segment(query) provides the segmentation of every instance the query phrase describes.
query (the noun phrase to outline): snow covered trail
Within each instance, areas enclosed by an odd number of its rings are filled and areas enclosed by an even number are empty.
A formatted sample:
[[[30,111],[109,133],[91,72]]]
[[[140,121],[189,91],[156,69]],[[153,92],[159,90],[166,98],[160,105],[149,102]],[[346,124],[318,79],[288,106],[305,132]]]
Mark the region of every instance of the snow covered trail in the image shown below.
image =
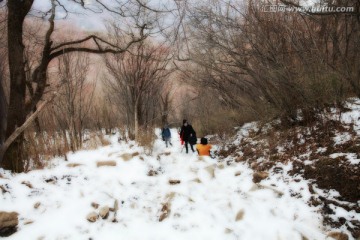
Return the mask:
[[[321,223],[322,219],[316,208],[307,206],[307,181],[286,180],[286,165],[283,175],[272,175],[258,185],[252,182],[252,170],[243,164],[238,163],[229,165],[210,158],[199,158],[195,153],[187,154],[181,148],[176,131],[173,130],[173,147],[165,148],[165,143],[157,139],[151,156],[145,154],[143,149],[132,143],[117,142],[117,136],[113,136],[112,145],[89,151],[80,151],[70,155],[68,163],[60,159],[49,169],[32,171],[28,173],[13,175],[0,169],[0,184],[10,191],[0,195],[0,211],[15,211],[19,213],[20,220],[18,232],[12,235],[7,239],[123,239],[138,240],[198,239],[215,240],[236,239],[252,240],[261,239],[312,239],[327,239]],[[95,210],[90,204],[95,202],[102,206],[113,207],[115,199],[120,203],[115,222],[112,222],[114,213],[110,212],[108,219],[99,219],[93,223],[87,222],[86,215]],[[112,160],[116,162],[116,166],[96,167],[96,161]],[[298,199],[292,196],[294,188],[303,193]],[[67,167],[69,163],[83,164],[76,167]],[[169,184],[169,180],[180,180],[179,184]],[[32,189],[21,182],[25,181],[31,183]],[[37,209],[33,207],[36,203],[40,204]]]

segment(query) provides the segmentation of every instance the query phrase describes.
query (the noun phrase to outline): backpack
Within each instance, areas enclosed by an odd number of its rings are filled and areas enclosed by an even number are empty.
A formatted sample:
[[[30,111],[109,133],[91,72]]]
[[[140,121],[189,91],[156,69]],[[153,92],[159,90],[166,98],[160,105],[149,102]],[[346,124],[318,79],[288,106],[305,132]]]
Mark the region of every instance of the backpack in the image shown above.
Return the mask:
[[[191,137],[190,135],[189,142],[191,145],[195,145],[197,143],[197,139],[196,134],[193,134]]]

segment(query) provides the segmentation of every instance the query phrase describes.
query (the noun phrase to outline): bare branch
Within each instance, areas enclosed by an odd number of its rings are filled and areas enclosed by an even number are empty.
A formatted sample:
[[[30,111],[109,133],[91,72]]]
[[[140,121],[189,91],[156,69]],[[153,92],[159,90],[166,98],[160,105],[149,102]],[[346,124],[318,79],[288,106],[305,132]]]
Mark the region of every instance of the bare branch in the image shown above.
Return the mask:
[[[54,100],[58,93],[56,92],[54,92],[52,96],[48,99],[43,102],[31,116],[27,118],[27,120],[10,135],[6,140],[3,145],[0,146],[0,166],[3,159],[4,154],[9,147],[19,135],[29,127],[30,125],[42,111],[48,103],[52,102]]]

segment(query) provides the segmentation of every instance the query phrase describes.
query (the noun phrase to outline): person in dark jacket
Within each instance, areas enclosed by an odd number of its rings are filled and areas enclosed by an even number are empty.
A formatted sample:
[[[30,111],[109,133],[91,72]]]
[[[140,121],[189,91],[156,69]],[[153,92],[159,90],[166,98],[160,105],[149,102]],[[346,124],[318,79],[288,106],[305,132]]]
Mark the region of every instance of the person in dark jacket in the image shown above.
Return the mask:
[[[162,130],[162,134],[161,132],[163,140],[165,141],[166,147],[168,147],[168,142],[171,146],[172,145],[171,142],[171,133],[169,128],[167,124],[166,124]]]
[[[193,144],[191,144],[191,141],[194,137],[196,140],[196,134],[193,128],[190,124],[188,124],[187,120],[184,119],[183,121],[183,125],[181,128],[180,134],[180,138],[185,142],[186,153],[188,153],[188,144],[190,144],[191,149],[194,153],[195,151],[193,147]]]

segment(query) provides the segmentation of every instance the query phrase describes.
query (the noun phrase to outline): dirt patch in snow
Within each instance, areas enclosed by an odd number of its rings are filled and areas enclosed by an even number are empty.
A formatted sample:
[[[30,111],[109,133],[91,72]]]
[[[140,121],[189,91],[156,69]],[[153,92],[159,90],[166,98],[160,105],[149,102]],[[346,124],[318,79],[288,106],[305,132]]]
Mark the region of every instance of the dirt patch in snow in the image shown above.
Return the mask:
[[[354,167],[354,165],[348,163],[344,156],[337,158],[323,158],[318,161],[316,161],[314,165],[309,165],[305,166],[304,177],[308,179],[314,179],[318,186],[323,189],[333,189],[337,190],[340,194],[339,200],[345,201],[352,202],[356,203],[360,198],[360,173],[359,169]]]

